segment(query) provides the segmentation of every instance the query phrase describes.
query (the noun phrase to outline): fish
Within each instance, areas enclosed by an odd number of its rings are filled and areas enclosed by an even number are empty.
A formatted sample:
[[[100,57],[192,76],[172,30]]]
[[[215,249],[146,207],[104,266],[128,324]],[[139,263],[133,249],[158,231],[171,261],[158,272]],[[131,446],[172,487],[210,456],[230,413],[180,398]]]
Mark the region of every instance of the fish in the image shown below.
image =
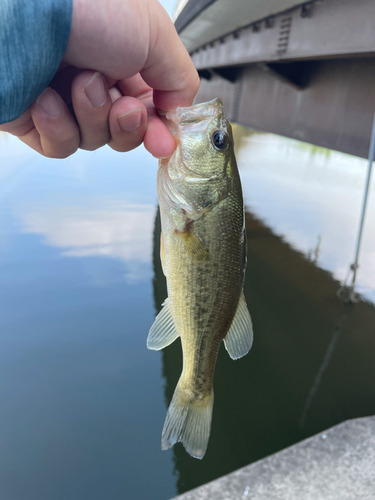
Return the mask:
[[[219,98],[208,102],[187,107],[180,107],[166,114],[164,121],[175,139],[177,148],[170,157],[159,160],[157,184],[162,229],[160,241],[160,254],[163,271],[166,276],[168,295],[148,334],[147,347],[153,350],[163,349],[180,337],[183,354],[183,369],[167,413],[162,435],[162,449],[168,449],[180,441],[191,456],[200,459],[205,455],[210,435],[214,395],[213,388],[213,376],[219,349],[222,341],[231,358],[236,360],[247,354],[253,344],[253,331],[251,319],[243,292],[244,276],[246,265],[246,238],[242,189],[234,152],[232,128],[223,113],[223,104]]]

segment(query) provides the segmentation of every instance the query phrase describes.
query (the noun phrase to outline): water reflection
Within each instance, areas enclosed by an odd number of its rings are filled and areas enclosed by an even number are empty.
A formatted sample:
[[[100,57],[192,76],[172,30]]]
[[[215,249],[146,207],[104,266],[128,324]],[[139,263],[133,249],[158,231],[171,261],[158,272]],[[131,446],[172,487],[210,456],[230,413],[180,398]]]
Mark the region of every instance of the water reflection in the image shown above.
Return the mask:
[[[55,161],[40,157],[10,136],[4,149],[0,148],[0,435],[0,497],[21,500],[33,498],[43,500],[123,498],[152,498],[160,500],[173,496],[175,491],[171,457],[162,453],[160,446],[160,431],[165,414],[160,357],[146,349],[147,334],[154,317],[152,298],[152,235],[156,203],[155,180],[157,162],[142,148],[125,155],[103,148],[95,153],[79,152],[67,160]]]
[[[347,311],[344,312],[339,324],[334,332],[331,340],[328,346],[321,364],[319,368],[307,398],[301,415],[299,423],[301,427],[305,427],[308,412],[312,404],[320,385],[321,385],[323,376],[324,373],[329,366],[331,359],[339,339],[343,331],[344,325],[346,321],[349,311],[352,310],[352,305],[347,305],[346,307]]]
[[[314,149],[272,136],[236,129],[236,141],[246,204],[246,224],[248,247],[248,266],[245,283],[245,293],[254,324],[254,346],[246,357],[235,362],[230,359],[224,349],[220,349],[215,376],[215,401],[211,436],[207,453],[202,462],[192,459],[179,444],[167,452],[174,457],[177,493],[182,493],[255,461],[347,419],[375,414],[375,395],[372,381],[375,375],[375,307],[366,299],[374,297],[374,286],[371,277],[375,272],[374,262],[370,260],[372,233],[367,231],[367,246],[362,259],[362,291],[365,295],[354,307],[343,303],[335,297],[340,284],[338,279],[351,261],[361,197],[365,163],[358,159]],[[181,343],[177,341],[162,351],[165,383],[165,409],[169,404],[182,369]],[[154,233],[154,292],[155,310],[159,310],[167,292],[159,256],[160,219],[157,214]]]
[[[317,242],[316,247],[307,253],[307,257],[312,263],[317,264],[320,256],[321,250],[322,241],[322,237],[319,233],[317,240]]]
[[[318,267],[269,228],[250,212],[246,212],[246,226],[248,242],[248,267],[245,283],[245,293],[254,322],[254,346],[246,357],[235,362],[230,359],[224,349],[220,349],[215,376],[215,402],[211,438],[204,461],[193,460],[179,444],[168,452],[174,455],[177,490],[181,493],[275,452],[346,419],[375,413],[373,381],[375,374],[374,358],[375,354],[375,307],[362,300],[352,307],[342,303],[335,296],[339,284],[330,273]],[[178,341],[163,350],[163,375],[165,379],[165,404],[167,409],[182,368],[181,346]],[[160,221],[157,216],[155,223],[154,266],[154,292],[155,306],[158,311],[166,295],[165,279],[160,266],[158,237],[160,230]]]
[[[332,273],[338,279],[343,281],[353,260],[359,222],[367,164],[366,160],[302,143],[270,134],[261,134],[236,126],[235,131],[235,142],[243,186],[246,206],[279,235],[307,256],[318,245],[317,264]],[[375,301],[375,231],[375,177],[373,177],[366,219],[358,273],[358,291],[370,300]]]
[[[125,276],[128,281],[133,282],[150,279],[150,269],[144,264],[149,262],[151,253],[151,239],[155,210],[154,205],[133,204],[111,199],[107,200],[101,199],[100,203],[86,200],[86,204],[93,205],[92,208],[79,206],[65,206],[52,207],[41,204],[23,207],[23,211],[20,215],[21,227],[24,233],[39,235],[43,238],[45,244],[60,248],[63,256],[70,257],[108,257],[122,260],[125,265]],[[97,204],[100,208],[94,208]]]
[[[179,339],[159,354],[146,350],[147,332],[167,293],[159,256],[160,219],[156,217],[155,162],[142,148],[123,156],[105,148],[95,153],[80,152],[68,161],[56,162],[34,155],[10,138],[0,156],[0,345],[0,497],[22,500],[31,496],[41,500],[91,498],[169,498],[247,464],[347,418],[375,413],[374,389],[375,307],[361,299],[351,310],[335,298],[339,281],[352,259],[365,171],[360,160],[314,151],[286,139],[245,131],[236,140],[247,208],[248,262],[245,291],[254,323],[255,343],[249,355],[234,363],[224,349],[220,350],[215,377],[215,402],[211,440],[203,462],[191,458],[180,445],[164,453],[160,449],[160,435],[167,408],[181,372],[182,359]],[[365,298],[373,297],[372,223],[375,211],[369,206],[359,279]]]

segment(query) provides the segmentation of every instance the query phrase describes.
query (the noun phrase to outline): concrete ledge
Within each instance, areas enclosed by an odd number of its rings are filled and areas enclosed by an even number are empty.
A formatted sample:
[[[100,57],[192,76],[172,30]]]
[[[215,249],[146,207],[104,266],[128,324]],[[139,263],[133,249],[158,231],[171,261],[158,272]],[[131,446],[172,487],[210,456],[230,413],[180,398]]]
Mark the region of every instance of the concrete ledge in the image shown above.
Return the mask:
[[[177,497],[173,500],[340,500],[375,500],[375,417],[366,417],[347,421],[288,448],[228,475]]]

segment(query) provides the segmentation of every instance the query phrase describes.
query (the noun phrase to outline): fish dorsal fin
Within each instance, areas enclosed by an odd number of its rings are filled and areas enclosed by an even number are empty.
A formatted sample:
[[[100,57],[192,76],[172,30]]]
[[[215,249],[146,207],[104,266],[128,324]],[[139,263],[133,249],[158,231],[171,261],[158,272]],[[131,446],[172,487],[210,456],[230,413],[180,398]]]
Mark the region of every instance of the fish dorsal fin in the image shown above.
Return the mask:
[[[170,311],[168,297],[163,304],[162,308],[157,316],[149,332],[147,340],[147,348],[153,350],[160,350],[169,345],[175,341],[179,335],[178,334],[172,317]]]
[[[225,347],[232,359],[239,359],[248,353],[252,345],[253,339],[253,331],[251,319],[243,292],[242,291],[235,315],[230,328],[224,340]]]
[[[209,259],[209,252],[206,246],[195,232],[192,227],[189,227],[187,231],[179,232],[180,235],[186,246],[190,256],[193,261],[205,261]]]

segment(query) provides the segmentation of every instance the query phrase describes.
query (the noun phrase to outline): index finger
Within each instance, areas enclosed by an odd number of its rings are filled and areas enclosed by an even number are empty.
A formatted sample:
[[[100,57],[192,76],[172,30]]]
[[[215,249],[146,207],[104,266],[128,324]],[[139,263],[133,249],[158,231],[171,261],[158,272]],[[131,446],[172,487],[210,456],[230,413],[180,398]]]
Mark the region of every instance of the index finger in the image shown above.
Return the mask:
[[[178,35],[174,26],[164,8],[159,4],[160,8],[156,10],[155,17],[152,22],[150,28],[149,54],[146,62],[141,72],[142,77],[148,85],[154,89],[154,103],[157,108],[166,111],[172,110],[179,106],[190,106],[193,102],[196,94],[199,88],[199,76],[189,55]]]

